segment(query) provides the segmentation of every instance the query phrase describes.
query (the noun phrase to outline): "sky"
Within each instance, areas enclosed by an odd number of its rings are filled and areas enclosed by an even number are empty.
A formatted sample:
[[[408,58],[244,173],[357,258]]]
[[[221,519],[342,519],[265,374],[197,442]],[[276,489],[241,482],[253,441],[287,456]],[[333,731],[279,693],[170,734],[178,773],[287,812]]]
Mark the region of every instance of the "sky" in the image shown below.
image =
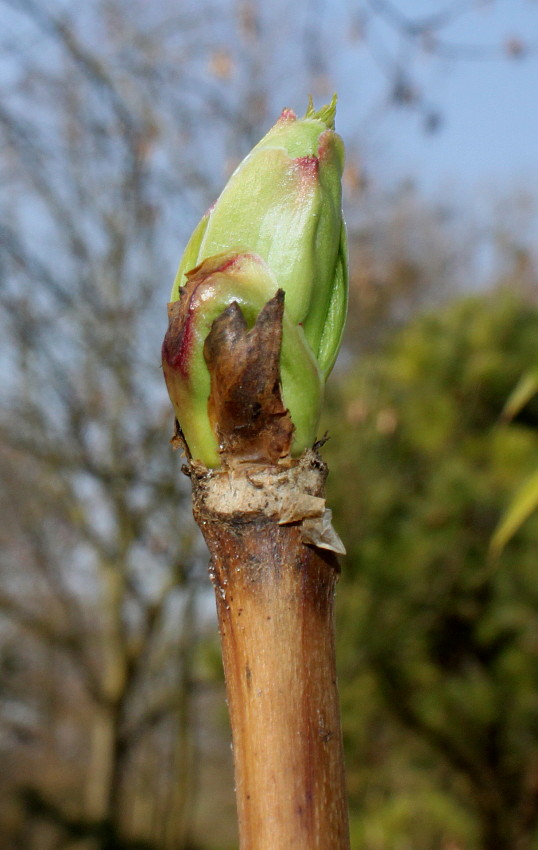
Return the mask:
[[[472,8],[439,33],[450,44],[477,48],[477,58],[444,59],[427,52],[418,43],[411,49],[408,41],[397,36],[393,27],[379,18],[370,18],[363,38],[343,54],[337,68],[335,83],[340,93],[339,129],[345,136],[357,130],[367,157],[373,166],[381,163],[387,180],[410,176],[427,191],[448,183],[473,193],[482,185],[495,185],[501,188],[517,185],[533,190],[538,184],[538,2],[534,0],[475,0]],[[391,63],[398,57],[420,95],[424,108],[387,106],[392,85]],[[452,4],[433,0],[393,0],[392,5],[411,18],[445,9]],[[440,117],[436,132],[425,132],[425,113]],[[515,59],[507,56],[507,47],[522,44],[528,52]],[[355,99],[362,105],[358,111],[354,107]]]
[[[339,91],[338,128],[346,141],[357,145],[371,169],[388,182],[409,177],[428,192],[448,183],[472,191],[484,184],[507,186],[518,184],[533,189],[538,180],[538,0],[297,0],[291,8],[288,0],[251,0],[252,6],[279,30],[272,43],[279,55],[264,57],[264,61],[281,65],[281,83],[275,97],[300,111],[305,93],[296,79],[298,66],[319,63],[321,78],[325,68],[327,78],[316,95],[318,101]],[[427,49],[423,38],[403,38],[390,17],[421,21],[452,9],[460,9],[445,26],[431,32],[445,44],[479,52],[479,58],[443,58]],[[397,107],[390,99],[398,69],[405,74],[407,83],[420,94],[416,105]],[[215,0],[222,19],[222,41],[234,47],[229,24],[247,0]],[[307,46],[312,21],[321,21],[321,33]],[[48,0],[50,8],[73,9],[67,0]],[[508,57],[508,44],[524,46],[521,57]],[[435,132],[425,131],[427,116],[440,121]],[[26,26],[25,18],[14,14],[12,27]],[[4,80],[10,66],[3,61],[0,69]],[[10,2],[4,9],[10,21]]]
[[[522,189],[537,195],[538,174],[538,0],[297,0],[291,8],[288,0],[251,0],[253,6],[266,18],[266,25],[279,28],[270,45],[278,55],[264,56],[263,61],[280,66],[270,121],[284,105],[302,111],[307,89],[297,78],[298,65],[311,74],[313,65],[319,64],[320,90],[313,92],[318,105],[336,90],[339,95],[337,126],[351,153],[358,156],[372,180],[387,189],[409,178],[428,196],[451,189],[466,204],[487,192],[501,195]],[[429,49],[423,38],[404,38],[389,16],[417,22],[455,8],[462,11],[434,33],[444,44],[479,54],[473,58],[444,58]],[[222,45],[240,50],[242,45],[234,43],[232,22],[245,0],[214,0],[220,12]],[[391,96],[398,74],[418,93],[416,102],[406,106],[396,104]],[[321,34],[307,47],[312,21],[321,21]],[[48,0],[51,8],[72,9],[68,0]],[[508,45],[524,47],[521,56],[508,56]],[[12,27],[26,26],[24,18],[14,14]],[[0,72],[4,78],[11,67],[3,61]]]

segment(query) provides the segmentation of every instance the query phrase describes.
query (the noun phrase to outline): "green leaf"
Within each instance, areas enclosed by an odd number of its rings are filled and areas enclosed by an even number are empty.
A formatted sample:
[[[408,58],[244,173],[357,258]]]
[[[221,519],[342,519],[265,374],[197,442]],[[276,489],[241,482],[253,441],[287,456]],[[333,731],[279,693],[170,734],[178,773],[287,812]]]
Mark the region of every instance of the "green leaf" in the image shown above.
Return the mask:
[[[320,120],[324,122],[329,129],[334,129],[335,123],[335,117],[337,102],[337,95],[334,93],[330,103],[325,105],[316,111],[313,102],[312,95],[309,95],[309,100],[306,112],[304,118],[312,118]]]
[[[490,546],[491,552],[496,555],[500,554],[504,547],[530,515],[538,508],[538,470],[536,470],[519,489],[501,520],[492,538]]]
[[[538,391],[538,368],[524,373],[507,400],[502,413],[502,418],[506,420],[511,420],[518,414]]]

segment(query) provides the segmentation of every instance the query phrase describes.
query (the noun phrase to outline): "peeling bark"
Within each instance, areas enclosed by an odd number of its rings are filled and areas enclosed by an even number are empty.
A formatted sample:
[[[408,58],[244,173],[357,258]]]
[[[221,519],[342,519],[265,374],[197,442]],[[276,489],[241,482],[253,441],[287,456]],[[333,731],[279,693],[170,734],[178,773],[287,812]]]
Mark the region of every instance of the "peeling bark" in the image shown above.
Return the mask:
[[[249,482],[249,469],[194,477],[194,513],[211,553],[211,575],[215,589],[233,740],[237,801],[241,850],[279,850],[290,847],[300,850],[346,850],[349,846],[341,732],[335,665],[333,603],[338,567],[335,553],[303,543],[300,520],[286,525],[263,510],[263,494],[257,508],[242,512],[239,505],[250,487],[260,497],[259,477]],[[301,480],[290,476],[284,503],[305,498]],[[323,501],[324,470],[322,464],[310,477],[317,477],[318,487],[312,497]],[[221,507],[218,511],[211,493],[215,479],[220,479],[218,489]],[[272,514],[274,505],[267,491],[267,504]],[[229,498],[221,498],[226,486]]]

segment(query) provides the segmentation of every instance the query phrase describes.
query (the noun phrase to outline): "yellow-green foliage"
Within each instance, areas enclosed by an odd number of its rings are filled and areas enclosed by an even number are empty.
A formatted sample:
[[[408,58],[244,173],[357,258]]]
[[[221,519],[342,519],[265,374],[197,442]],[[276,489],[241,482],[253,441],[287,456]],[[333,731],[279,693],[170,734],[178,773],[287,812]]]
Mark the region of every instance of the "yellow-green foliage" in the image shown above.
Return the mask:
[[[490,538],[509,499],[525,475],[538,466],[538,402],[534,397],[510,424],[500,418],[507,397],[538,354],[538,309],[498,295],[465,299],[436,314],[419,318],[398,335],[382,353],[361,359],[333,395],[326,423],[332,436],[325,451],[331,468],[329,486],[336,524],[348,548],[338,598],[340,675],[351,799],[354,850],[442,850],[449,847],[477,850],[506,850],[537,847],[538,802],[528,789],[538,754],[538,516],[530,517],[495,561],[489,555]]]
[[[503,515],[496,529],[491,542],[491,549],[493,554],[499,554],[507,543],[531,514],[538,508],[538,468],[531,473],[531,474],[516,491],[506,511]],[[510,421],[521,411],[538,392],[538,367],[535,362],[532,367],[522,375],[507,401],[503,413],[504,420]]]

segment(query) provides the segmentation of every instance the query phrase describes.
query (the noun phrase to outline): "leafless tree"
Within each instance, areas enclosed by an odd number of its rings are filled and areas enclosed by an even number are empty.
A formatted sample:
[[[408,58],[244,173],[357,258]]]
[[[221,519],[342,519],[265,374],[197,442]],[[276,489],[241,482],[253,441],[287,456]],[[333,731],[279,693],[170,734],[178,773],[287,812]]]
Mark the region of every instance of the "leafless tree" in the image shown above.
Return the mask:
[[[183,63],[171,64],[177,44],[157,67],[151,65],[156,42],[148,38],[141,18],[135,31],[118,4],[107,4],[75,22],[31,1],[9,4],[8,27],[27,41],[11,45],[0,117],[3,154],[0,163],[5,190],[0,215],[2,254],[0,309],[7,351],[1,423],[5,537],[0,604],[11,661],[12,716],[3,718],[12,742],[28,741],[33,762],[41,761],[41,784],[18,748],[11,750],[11,783],[25,786],[26,807],[54,827],[60,838],[92,836],[103,849],[142,837],[163,847],[182,847],[189,833],[186,794],[195,766],[187,730],[192,719],[201,563],[178,468],[172,463],[165,435],[171,426],[160,382],[157,305],[161,311],[170,277],[159,204],[174,196],[174,204],[209,192],[208,180],[193,157],[178,152],[168,134],[155,93],[168,73],[167,93],[174,92],[172,73],[181,80]],[[161,764],[153,764],[153,778],[144,765],[136,777],[131,768],[151,737],[153,749],[166,753],[167,786],[154,795],[154,808],[168,804],[152,830],[136,823],[137,799],[161,772]],[[44,846],[42,832],[23,835],[25,846]],[[180,30],[184,46],[189,36]]]

